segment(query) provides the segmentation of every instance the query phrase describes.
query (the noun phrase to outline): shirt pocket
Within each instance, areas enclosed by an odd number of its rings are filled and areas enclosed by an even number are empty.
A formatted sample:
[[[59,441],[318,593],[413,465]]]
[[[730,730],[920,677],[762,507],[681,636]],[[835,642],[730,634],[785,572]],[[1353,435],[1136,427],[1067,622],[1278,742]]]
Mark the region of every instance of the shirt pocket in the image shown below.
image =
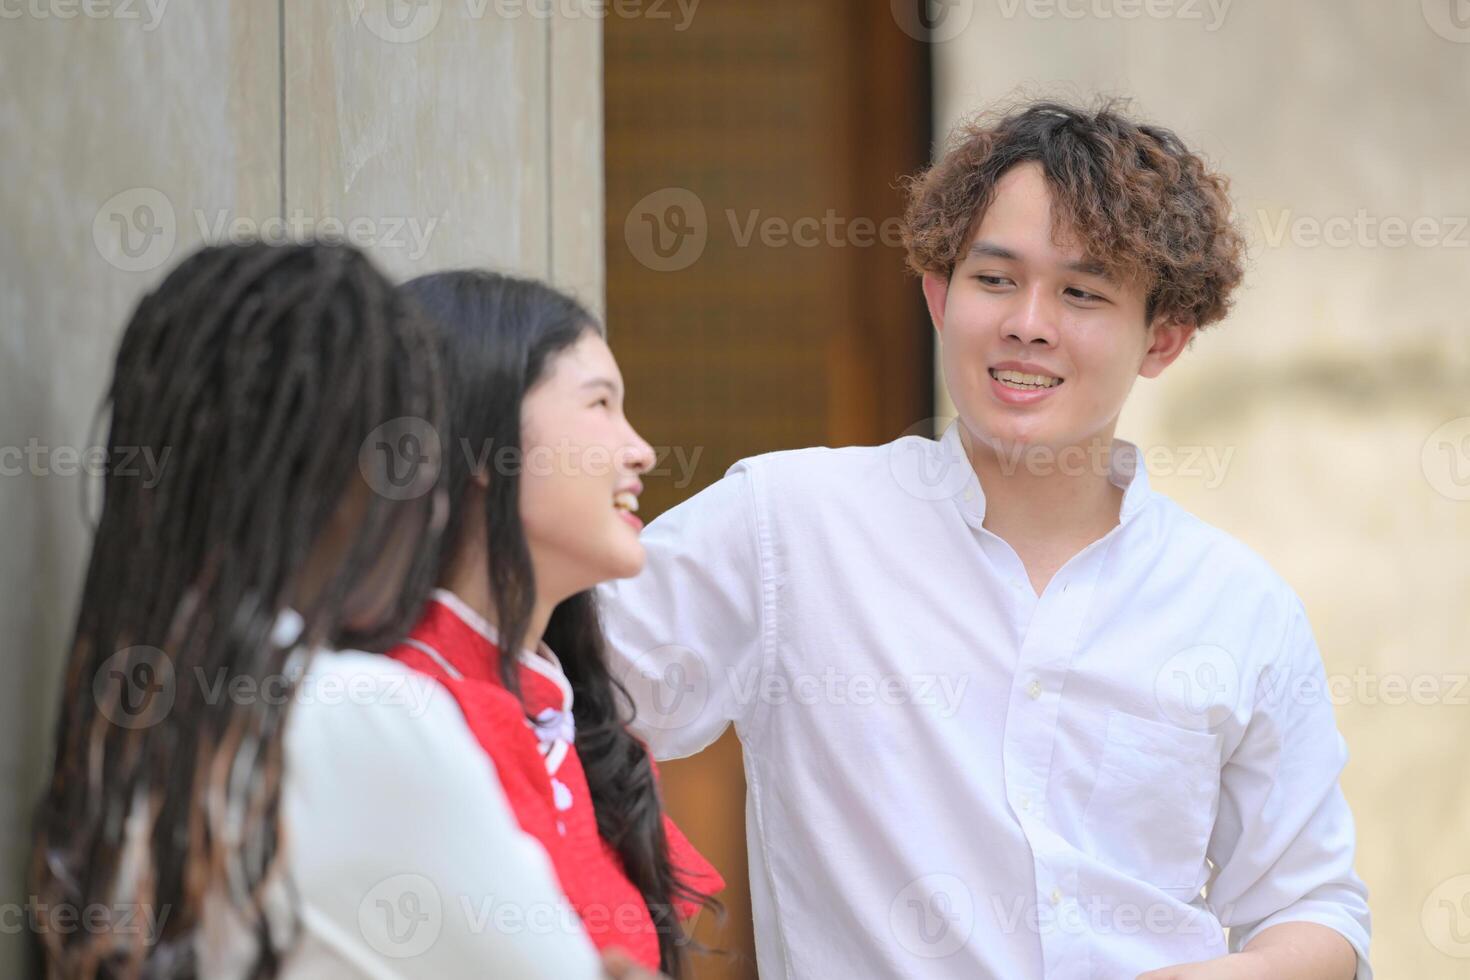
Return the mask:
[[[1206,853],[1218,804],[1221,735],[1189,730],[1112,710],[1108,714],[1106,739],[1097,775],[1082,822],[1087,840],[1087,850],[1094,858],[1127,876],[1188,901],[1203,885]]]

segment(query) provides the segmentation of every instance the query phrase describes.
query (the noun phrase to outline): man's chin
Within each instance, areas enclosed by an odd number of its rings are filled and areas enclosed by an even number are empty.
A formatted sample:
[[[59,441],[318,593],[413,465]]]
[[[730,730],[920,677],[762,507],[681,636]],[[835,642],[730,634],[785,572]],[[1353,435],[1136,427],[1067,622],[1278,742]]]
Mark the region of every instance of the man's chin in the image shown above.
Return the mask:
[[[978,426],[970,427],[974,440],[981,446],[1003,456],[1016,456],[1037,451],[1055,451],[1067,443],[1052,427],[1037,419],[1020,419],[989,416],[980,418]]]

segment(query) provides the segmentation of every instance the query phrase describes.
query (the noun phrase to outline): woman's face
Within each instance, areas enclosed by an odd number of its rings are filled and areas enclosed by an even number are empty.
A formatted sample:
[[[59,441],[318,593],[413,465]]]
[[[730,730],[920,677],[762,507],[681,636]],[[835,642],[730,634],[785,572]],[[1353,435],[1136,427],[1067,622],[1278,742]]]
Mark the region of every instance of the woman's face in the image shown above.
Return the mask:
[[[522,408],[522,465],[520,475],[520,512],[536,576],[538,597],[559,601],[608,579],[635,576],[641,569],[646,555],[638,536],[643,526],[635,514],[642,485],[638,475],[652,467],[655,453],[633,428],[623,413],[623,383],[611,350],[599,334],[589,328],[575,344],[552,357],[541,380],[526,394]]]

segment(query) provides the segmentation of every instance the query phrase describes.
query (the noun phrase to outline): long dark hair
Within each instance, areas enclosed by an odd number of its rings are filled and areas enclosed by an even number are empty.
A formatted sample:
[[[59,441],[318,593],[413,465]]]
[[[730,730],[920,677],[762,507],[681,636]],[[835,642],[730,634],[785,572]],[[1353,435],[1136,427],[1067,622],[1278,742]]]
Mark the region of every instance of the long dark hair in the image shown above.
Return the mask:
[[[441,332],[451,426],[457,446],[446,458],[450,511],[443,562],[446,570],[464,531],[467,494],[479,466],[508,446],[521,453],[522,399],[544,375],[551,360],[590,332],[601,334],[601,324],[575,300],[542,283],[484,271],[466,270],[423,275],[401,287],[429,316]],[[658,933],[662,972],[676,978],[685,975],[684,948],[689,942],[672,903],[687,899],[715,909],[719,904],[683,885],[671,864],[660,796],[648,750],[627,730],[633,707],[627,692],[609,671],[594,592],[585,590],[556,605],[543,638],[559,659],[572,686],[577,751],[586,773],[601,836],[618,852],[626,873],[646,902]],[[537,590],[519,507],[518,467],[495,465],[489,475],[485,505],[491,596],[502,651],[516,651],[523,647]],[[501,681],[519,695],[514,655],[500,658]]]
[[[207,246],[182,262],[137,308],[123,335],[109,389],[108,459],[113,463],[143,448],[166,460],[152,485],[111,464],[65,677],[50,780],[37,811],[30,876],[32,891],[51,913],[118,904],[157,909],[164,926],[151,942],[117,921],[102,931],[71,928],[44,915],[35,924],[53,977],[196,977],[195,945],[205,895],[223,892],[256,935],[252,978],[276,975],[282,957],[265,910],[266,887],[282,869],[281,794],[284,726],[305,651],[319,645],[384,648],[411,626],[433,581],[444,489],[410,498],[379,493],[359,452],[372,433],[390,420],[412,418],[443,428],[442,385],[432,333],[360,252],[342,245]],[[283,697],[210,697],[214,680],[282,683]],[[356,595],[370,581],[393,597],[370,617],[348,617]],[[299,639],[276,635],[276,626],[293,609],[300,615]],[[130,857],[128,826],[142,822],[142,860]],[[141,703],[125,688],[130,679],[148,684]],[[383,583],[385,550],[399,559]]]

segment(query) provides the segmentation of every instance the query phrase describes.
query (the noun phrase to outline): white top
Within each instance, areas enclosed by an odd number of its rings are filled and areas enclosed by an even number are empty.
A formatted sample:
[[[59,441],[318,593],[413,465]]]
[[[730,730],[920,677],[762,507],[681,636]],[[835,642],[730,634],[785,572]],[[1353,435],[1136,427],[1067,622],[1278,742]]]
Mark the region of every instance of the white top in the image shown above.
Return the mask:
[[[299,686],[287,727],[283,802],[289,872],[298,894],[300,942],[284,964],[283,978],[585,978],[601,978],[600,959],[562,894],[545,851],[518,827],[491,763],[469,731],[453,698],[434,680],[378,654],[319,651]],[[221,895],[208,902],[200,942],[201,977],[243,977],[251,940]],[[273,907],[284,908],[279,891]]]
[[[1133,445],[1115,443],[1113,483],[1125,489],[1119,526],[1065,563],[1038,598],[1014,549],[981,526],[986,502],[953,424],[939,442],[909,436],[886,446],[773,453],[739,462],[718,482],[653,522],[643,536],[649,559],[641,576],[602,587],[603,609],[615,665],[639,706],[636,729],[661,759],[687,756],[710,744],[732,721],[743,744],[747,783],[747,825],[759,968],[762,978],[1121,977],[1239,950],[1262,929],[1290,920],[1313,921],[1340,931],[1360,954],[1359,979],[1369,979],[1366,889],[1353,871],[1354,825],[1337,780],[1346,758],[1308,621],[1294,592],[1248,549],[1151,490]]]

